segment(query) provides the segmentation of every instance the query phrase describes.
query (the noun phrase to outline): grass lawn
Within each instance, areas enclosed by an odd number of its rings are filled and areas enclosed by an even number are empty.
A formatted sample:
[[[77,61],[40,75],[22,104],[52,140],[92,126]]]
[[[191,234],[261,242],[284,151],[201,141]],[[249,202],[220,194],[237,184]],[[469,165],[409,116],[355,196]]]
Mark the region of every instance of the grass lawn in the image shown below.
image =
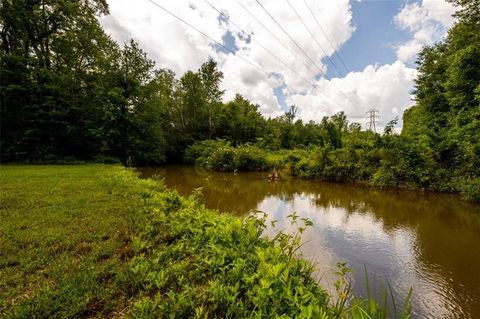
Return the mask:
[[[113,191],[104,180],[107,172],[123,168],[107,165],[49,166],[3,165],[0,170],[0,314],[14,308],[20,317],[35,313],[42,313],[66,317],[71,316],[88,317],[90,313],[105,315],[119,313],[127,306],[126,296],[115,275],[127,269],[126,261],[131,253],[129,246],[132,232],[135,232],[144,215],[135,207],[140,203],[140,198]]]

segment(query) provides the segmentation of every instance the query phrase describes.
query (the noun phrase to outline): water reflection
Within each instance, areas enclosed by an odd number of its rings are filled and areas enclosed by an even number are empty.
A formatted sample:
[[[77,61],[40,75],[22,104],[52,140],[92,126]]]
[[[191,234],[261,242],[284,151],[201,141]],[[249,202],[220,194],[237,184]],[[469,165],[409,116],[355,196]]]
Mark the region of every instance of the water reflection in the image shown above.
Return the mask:
[[[399,299],[407,294],[409,288],[414,287],[413,309],[415,318],[480,318],[480,205],[469,204],[453,196],[428,193],[423,194],[401,191],[386,191],[360,186],[289,179],[276,183],[267,183],[261,173],[243,173],[239,174],[217,173],[191,167],[174,166],[163,168],[144,168],[141,173],[145,176],[157,174],[163,177],[167,185],[175,188],[181,193],[187,195],[195,188],[202,187],[206,207],[232,212],[241,215],[256,209],[266,212],[269,220],[277,220],[277,224],[268,232],[273,233],[279,230],[292,231],[291,226],[286,216],[295,211],[302,217],[308,217],[315,225],[304,234],[303,256],[318,265],[322,283],[327,287],[331,285],[336,261],[346,261],[354,270],[353,278],[355,291],[360,294],[365,286],[364,264],[371,275],[375,274],[378,283],[387,278]]]

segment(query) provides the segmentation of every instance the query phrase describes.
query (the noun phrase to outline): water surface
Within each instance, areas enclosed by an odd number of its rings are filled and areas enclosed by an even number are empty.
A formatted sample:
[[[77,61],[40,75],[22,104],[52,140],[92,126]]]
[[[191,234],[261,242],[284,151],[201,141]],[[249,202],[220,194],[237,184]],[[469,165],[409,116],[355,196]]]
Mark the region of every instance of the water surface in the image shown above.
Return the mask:
[[[400,304],[411,286],[414,291],[412,305],[414,318],[480,318],[480,205],[467,203],[452,195],[403,191],[384,191],[363,186],[309,181],[297,179],[288,179],[272,183],[265,180],[265,173],[220,173],[187,166],[168,166],[159,168],[141,168],[143,176],[161,175],[169,187],[176,188],[182,195],[188,195],[196,188],[202,187],[206,207],[244,216],[255,210],[260,210],[268,214],[268,220],[277,220],[275,227],[267,231],[272,234],[279,230],[293,231],[287,216],[293,212],[312,221],[314,225],[304,233],[302,251],[303,256],[315,263],[321,283],[330,291],[334,278],[335,266],[338,261],[345,261],[353,270],[352,276],[354,291],[365,296],[365,266],[372,281],[374,275],[378,292],[386,279],[390,282],[396,299]]]

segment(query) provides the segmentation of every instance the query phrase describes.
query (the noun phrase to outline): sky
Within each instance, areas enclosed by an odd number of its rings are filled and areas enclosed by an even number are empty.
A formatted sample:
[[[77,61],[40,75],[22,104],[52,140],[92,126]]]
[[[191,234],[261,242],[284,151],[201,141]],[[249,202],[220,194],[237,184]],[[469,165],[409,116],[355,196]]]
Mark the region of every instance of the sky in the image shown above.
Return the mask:
[[[414,104],[412,93],[416,73],[415,60],[423,45],[429,45],[442,40],[454,22],[455,7],[442,0],[225,0],[108,0],[111,14],[99,19],[107,32],[120,44],[134,38],[160,68],[168,68],[176,72],[179,77],[188,70],[196,70],[210,58],[214,59],[224,74],[222,86],[225,101],[231,100],[237,92],[258,105],[260,112],[267,117],[282,115],[290,105],[298,106],[297,117],[305,121],[318,120],[344,110],[349,121],[359,122],[365,127],[365,113],[372,108],[379,110],[381,128],[389,121],[398,116],[399,120],[397,128],[401,128],[403,111]],[[175,14],[176,18],[159,7]]]

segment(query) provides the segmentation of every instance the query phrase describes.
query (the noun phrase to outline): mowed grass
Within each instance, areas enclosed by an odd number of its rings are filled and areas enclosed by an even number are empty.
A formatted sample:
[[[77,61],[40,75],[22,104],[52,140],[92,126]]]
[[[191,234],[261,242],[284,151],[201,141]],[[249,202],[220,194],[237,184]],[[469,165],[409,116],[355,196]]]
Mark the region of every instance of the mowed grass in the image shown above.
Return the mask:
[[[0,170],[0,316],[31,317],[38,313],[60,317],[88,317],[93,314],[104,316],[120,316],[128,303],[127,296],[122,286],[121,275],[128,267],[127,262],[132,254],[129,246],[132,235],[142,223],[144,216],[139,209],[135,209],[140,200],[138,196],[128,196],[128,192],[116,191],[103,180],[107,172],[124,169],[119,166],[104,165],[54,166],[15,166],[3,165]]]

